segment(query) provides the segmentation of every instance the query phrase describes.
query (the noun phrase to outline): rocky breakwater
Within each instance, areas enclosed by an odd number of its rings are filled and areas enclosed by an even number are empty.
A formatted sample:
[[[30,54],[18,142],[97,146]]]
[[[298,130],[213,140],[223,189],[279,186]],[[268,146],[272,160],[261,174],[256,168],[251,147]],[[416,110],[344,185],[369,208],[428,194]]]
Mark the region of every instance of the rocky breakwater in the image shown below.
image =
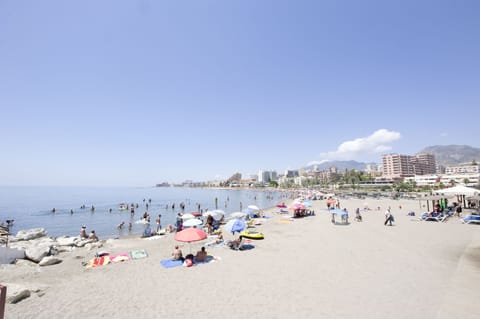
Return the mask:
[[[16,235],[10,238],[8,247],[0,247],[0,273],[18,271],[23,274],[16,276],[0,276],[0,278],[10,278],[12,282],[2,282],[1,284],[7,287],[7,303],[17,303],[35,293],[41,296],[48,287],[36,285],[37,284],[25,282],[25,274],[40,272],[40,267],[55,265],[61,263],[66,254],[70,253],[79,248],[84,247],[89,250],[102,247],[102,242],[94,241],[90,239],[83,239],[79,237],[63,236],[55,238],[48,237],[45,228],[34,228],[36,229],[23,230],[19,231]]]

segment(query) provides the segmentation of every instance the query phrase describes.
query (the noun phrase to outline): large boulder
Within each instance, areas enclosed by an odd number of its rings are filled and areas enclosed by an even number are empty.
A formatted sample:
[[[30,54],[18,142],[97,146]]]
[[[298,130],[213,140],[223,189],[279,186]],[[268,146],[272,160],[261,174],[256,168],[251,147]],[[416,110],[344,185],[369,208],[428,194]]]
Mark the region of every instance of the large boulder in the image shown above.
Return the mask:
[[[25,252],[26,257],[31,260],[38,263],[39,262],[45,257],[49,255],[50,253],[50,246],[46,246],[40,245],[42,246],[33,246],[27,249]]]
[[[75,243],[81,239],[79,237],[61,236],[62,237],[57,237],[56,240],[58,246],[75,246]]]
[[[18,259],[22,259],[25,258],[25,251],[21,249],[17,249],[6,247],[0,247],[0,264],[10,264],[14,262]]]
[[[76,247],[84,247],[86,244],[94,242],[94,240],[90,239],[84,239],[76,241],[76,244],[75,242]]]
[[[45,228],[33,228],[35,229],[23,230],[18,231],[15,237],[18,240],[30,240],[46,236],[47,234]]]

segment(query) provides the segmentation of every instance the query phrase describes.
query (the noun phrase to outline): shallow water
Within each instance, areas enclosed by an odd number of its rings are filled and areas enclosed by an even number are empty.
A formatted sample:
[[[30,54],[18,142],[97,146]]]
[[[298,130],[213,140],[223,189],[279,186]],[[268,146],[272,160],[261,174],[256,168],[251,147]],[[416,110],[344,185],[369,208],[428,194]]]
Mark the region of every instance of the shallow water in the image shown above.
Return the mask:
[[[143,188],[125,187],[74,187],[0,186],[0,221],[14,219],[14,225],[10,231],[15,234],[18,230],[41,227],[45,228],[50,236],[56,236],[67,235],[74,236],[78,235],[81,225],[87,225],[87,233],[94,229],[101,239],[142,233],[145,225],[136,223],[146,210],[151,216],[152,227],[155,227],[155,218],[161,213],[163,227],[174,223],[176,215],[181,212],[180,205],[182,201],[185,205],[185,213],[198,211],[198,204],[203,211],[215,209],[215,198],[217,198],[218,208],[224,210],[228,214],[233,212],[240,211],[240,202],[245,209],[248,205],[255,205],[263,209],[272,207],[286,199],[282,193],[268,191],[228,189],[207,189],[164,187],[147,187]],[[129,211],[119,211],[119,203],[138,204],[133,218]],[[126,227],[120,231],[115,227],[123,221],[127,223],[132,222],[133,227],[130,233]],[[145,206],[152,199],[147,210]],[[92,213],[90,210],[93,205],[95,209]],[[85,205],[86,209],[81,209],[81,205]],[[174,203],[176,208],[171,209]],[[55,213],[51,212],[55,207]]]

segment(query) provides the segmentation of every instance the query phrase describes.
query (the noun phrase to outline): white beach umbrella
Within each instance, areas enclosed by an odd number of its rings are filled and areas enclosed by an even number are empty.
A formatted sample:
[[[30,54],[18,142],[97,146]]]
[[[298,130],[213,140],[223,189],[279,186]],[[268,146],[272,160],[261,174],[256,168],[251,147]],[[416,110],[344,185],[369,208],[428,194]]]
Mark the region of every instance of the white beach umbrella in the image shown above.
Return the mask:
[[[218,221],[222,219],[222,218],[225,214],[225,212],[221,210],[215,210],[211,211],[208,211],[202,214],[204,215],[201,216],[205,217],[212,216],[214,220]]]
[[[195,219],[196,217],[192,214],[186,213],[188,214],[184,214],[180,217],[184,220],[189,219]]]
[[[258,206],[254,205],[250,205],[247,207],[251,210],[255,211],[259,211],[260,209]]]
[[[184,222],[183,221],[183,226],[186,227],[191,227],[201,225],[203,222],[200,220],[196,218],[192,218],[194,219],[189,219]]]

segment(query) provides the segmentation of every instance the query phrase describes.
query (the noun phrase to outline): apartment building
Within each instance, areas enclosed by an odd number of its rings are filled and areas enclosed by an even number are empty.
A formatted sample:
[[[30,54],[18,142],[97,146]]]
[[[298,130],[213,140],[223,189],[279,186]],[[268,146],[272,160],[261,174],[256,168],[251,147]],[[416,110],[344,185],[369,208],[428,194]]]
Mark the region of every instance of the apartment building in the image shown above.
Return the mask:
[[[423,153],[415,155],[393,154],[387,154],[382,156],[383,170],[383,177],[388,179],[395,180],[403,179],[407,177],[411,177],[417,175],[422,175],[435,174],[436,170],[436,162],[433,154],[428,154]]]

